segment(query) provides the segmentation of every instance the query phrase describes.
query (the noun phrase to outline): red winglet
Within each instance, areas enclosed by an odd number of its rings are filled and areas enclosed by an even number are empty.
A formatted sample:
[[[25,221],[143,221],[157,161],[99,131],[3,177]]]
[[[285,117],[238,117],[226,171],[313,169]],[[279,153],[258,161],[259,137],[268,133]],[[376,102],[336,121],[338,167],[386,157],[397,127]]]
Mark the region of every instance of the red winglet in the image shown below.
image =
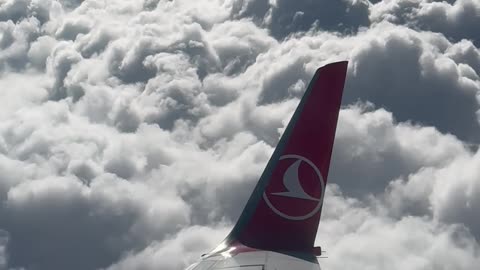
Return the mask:
[[[284,252],[301,252],[312,253],[315,238],[320,218],[323,200],[335,134],[348,62],[337,62],[318,69],[302,99],[249,200],[239,220],[223,244],[227,246],[232,243],[240,243],[251,248]]]

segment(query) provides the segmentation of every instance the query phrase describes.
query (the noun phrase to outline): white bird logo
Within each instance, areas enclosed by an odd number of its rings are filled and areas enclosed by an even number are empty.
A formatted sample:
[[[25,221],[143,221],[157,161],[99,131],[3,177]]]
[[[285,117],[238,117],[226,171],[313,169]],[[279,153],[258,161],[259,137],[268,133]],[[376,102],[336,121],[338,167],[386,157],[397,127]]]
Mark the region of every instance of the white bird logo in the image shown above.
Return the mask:
[[[319,170],[315,165],[315,164],[308,159],[299,155],[291,154],[281,156],[279,160],[290,159],[296,159],[296,161],[288,167],[283,176],[283,184],[287,191],[281,192],[269,193],[269,195],[265,192],[263,194],[263,198],[268,206],[273,212],[282,217],[289,220],[295,220],[297,221],[304,220],[313,216],[321,209],[325,188],[325,184],[322,175]],[[295,215],[284,213],[279,209],[270,201],[269,196],[280,196],[317,202],[315,207],[310,212],[303,214]],[[319,198],[313,197],[306,192],[301,185],[299,177],[299,167],[302,162],[307,163],[314,171],[317,176],[320,186],[321,192]],[[304,209],[301,206],[296,209]]]
[[[289,167],[285,172],[283,178],[283,184],[287,190],[286,192],[282,192],[270,193],[273,195],[302,199],[314,201],[319,201],[319,199],[313,197],[305,192],[305,191],[301,185],[299,177],[299,167],[302,162],[303,161],[299,159],[291,165]]]

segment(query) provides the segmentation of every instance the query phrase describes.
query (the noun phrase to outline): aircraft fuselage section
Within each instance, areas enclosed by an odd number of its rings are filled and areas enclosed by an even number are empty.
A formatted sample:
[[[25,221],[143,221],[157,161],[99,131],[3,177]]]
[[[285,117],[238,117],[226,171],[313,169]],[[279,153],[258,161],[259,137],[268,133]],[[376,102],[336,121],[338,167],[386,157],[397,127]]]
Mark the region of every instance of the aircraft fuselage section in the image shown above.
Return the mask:
[[[270,251],[252,251],[234,255],[232,256],[228,254],[218,254],[204,258],[200,262],[189,267],[185,270],[238,270],[294,270],[320,270],[319,264],[315,262],[311,262],[301,259],[283,254]]]

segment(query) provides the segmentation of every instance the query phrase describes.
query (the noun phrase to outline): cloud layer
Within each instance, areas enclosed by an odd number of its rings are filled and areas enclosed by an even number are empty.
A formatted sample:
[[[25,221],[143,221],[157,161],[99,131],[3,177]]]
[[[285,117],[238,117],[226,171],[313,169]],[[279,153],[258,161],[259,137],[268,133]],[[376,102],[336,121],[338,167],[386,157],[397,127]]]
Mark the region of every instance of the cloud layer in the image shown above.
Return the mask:
[[[361,268],[372,269],[473,269],[479,262],[480,221],[476,214],[480,208],[479,98],[480,88],[480,37],[475,27],[480,23],[480,4],[473,0],[440,2],[423,0],[364,1],[360,0],[321,1],[247,0],[212,1],[114,0],[110,1],[0,0],[0,269],[182,269],[220,242],[233,225],[316,68],[332,61],[349,59],[348,78],[339,120],[327,194],[317,241],[328,253],[329,258],[319,261],[325,269]]]

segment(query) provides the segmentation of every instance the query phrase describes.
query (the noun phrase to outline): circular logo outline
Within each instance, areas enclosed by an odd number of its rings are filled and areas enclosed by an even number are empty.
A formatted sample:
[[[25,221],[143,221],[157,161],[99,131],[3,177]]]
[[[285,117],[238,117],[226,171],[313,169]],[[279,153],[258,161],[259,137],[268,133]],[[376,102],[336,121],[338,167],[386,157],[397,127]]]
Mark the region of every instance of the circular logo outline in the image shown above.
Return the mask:
[[[294,154],[289,154],[280,156],[279,161],[286,159],[295,159],[300,160],[305,162],[312,168],[313,168],[318,177],[322,190],[318,203],[314,209],[310,212],[305,215],[299,216],[294,216],[288,215],[282,212],[275,207],[268,198],[265,190],[263,194],[263,198],[271,210],[278,215],[286,219],[291,220],[299,221],[307,219],[315,215],[320,209],[323,203],[323,199],[325,190],[325,186],[324,179],[320,171],[315,164],[308,159],[302,156]]]

